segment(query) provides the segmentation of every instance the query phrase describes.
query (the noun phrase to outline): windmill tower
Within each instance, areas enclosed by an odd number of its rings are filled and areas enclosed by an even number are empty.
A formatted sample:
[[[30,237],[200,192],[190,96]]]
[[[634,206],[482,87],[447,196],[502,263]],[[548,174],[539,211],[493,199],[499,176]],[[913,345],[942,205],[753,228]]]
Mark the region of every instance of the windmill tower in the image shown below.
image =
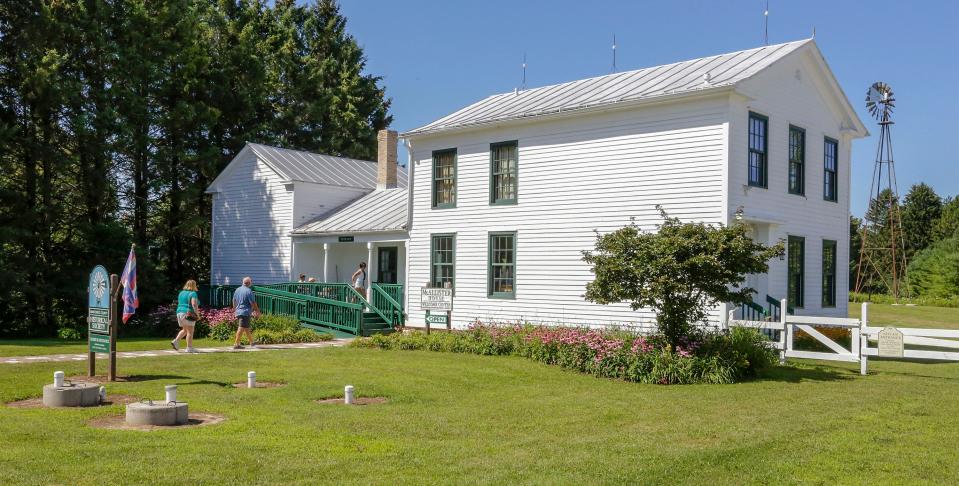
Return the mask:
[[[880,134],[870,192],[868,211],[860,231],[862,246],[857,268],[857,275],[854,290],[858,292],[872,291],[879,282],[898,300],[907,290],[903,285],[906,275],[906,263],[904,239],[892,150],[890,128],[893,123],[891,115],[896,102],[891,88],[883,82],[876,82],[868,90],[866,100],[867,109],[877,120],[880,127]]]

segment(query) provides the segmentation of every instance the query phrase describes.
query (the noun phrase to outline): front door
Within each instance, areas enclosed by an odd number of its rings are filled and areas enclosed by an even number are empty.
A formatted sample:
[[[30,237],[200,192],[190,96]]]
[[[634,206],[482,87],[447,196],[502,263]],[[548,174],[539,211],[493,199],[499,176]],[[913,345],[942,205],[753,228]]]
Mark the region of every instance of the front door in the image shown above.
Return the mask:
[[[379,247],[377,258],[377,282],[387,284],[397,284],[397,258],[398,252],[397,247]]]

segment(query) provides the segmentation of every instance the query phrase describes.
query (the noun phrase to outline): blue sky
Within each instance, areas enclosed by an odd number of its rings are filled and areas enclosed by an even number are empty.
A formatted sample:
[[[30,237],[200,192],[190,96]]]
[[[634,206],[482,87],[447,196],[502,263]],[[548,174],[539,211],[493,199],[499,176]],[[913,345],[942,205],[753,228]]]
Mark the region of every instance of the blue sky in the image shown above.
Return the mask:
[[[763,0],[624,2],[598,1],[397,1],[341,0],[342,12],[348,17],[348,29],[364,48],[368,59],[367,72],[383,76],[388,96],[392,98],[393,128],[402,131],[424,124],[491,94],[509,91],[521,84],[523,52],[528,56],[527,86],[533,87],[610,73],[612,34],[617,38],[617,69],[623,71],[761,46],[763,42]],[[903,196],[912,184],[923,181],[932,185],[941,196],[959,194],[959,0],[933,2],[808,0],[800,1],[770,0],[769,44],[809,38],[815,26],[816,40],[844,90],[873,135],[853,143],[852,212],[861,216],[868,199],[878,128],[863,107],[865,92],[872,83],[881,79],[893,87],[897,100],[892,137],[900,192]]]

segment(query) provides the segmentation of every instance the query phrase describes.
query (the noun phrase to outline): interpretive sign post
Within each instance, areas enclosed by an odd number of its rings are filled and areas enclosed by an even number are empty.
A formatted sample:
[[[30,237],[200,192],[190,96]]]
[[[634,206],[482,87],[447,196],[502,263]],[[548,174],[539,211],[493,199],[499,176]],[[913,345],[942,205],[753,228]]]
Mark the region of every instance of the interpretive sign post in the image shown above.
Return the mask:
[[[88,368],[88,376],[95,376],[96,371],[95,366],[96,352],[109,353],[111,348],[110,338],[113,309],[112,308],[113,296],[111,292],[111,282],[106,270],[102,265],[97,265],[89,275],[88,288],[88,341],[89,345]]]
[[[421,308],[426,311],[426,333],[430,334],[431,324],[445,324],[447,330],[451,330],[451,313],[453,305],[453,292],[451,288],[439,288],[421,287]],[[441,314],[432,314],[433,311],[441,311]]]
[[[902,332],[891,326],[887,326],[878,333],[878,356],[883,357],[891,357],[900,358],[904,357],[904,337]]]

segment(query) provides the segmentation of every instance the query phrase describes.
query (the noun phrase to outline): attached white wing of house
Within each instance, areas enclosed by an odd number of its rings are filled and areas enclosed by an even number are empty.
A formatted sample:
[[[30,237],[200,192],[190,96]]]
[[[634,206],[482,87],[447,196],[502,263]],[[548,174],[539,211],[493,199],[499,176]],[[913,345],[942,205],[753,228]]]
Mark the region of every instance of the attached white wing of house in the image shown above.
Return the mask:
[[[245,276],[250,276],[258,283],[292,281],[299,272],[294,266],[294,235],[303,237],[331,230],[336,222],[353,221],[360,226],[371,222],[356,211],[357,218],[351,216],[356,208],[367,205],[359,201],[380,201],[385,193],[394,194],[406,191],[406,171],[395,171],[394,189],[378,190],[378,162],[339,157],[248,143],[206,190],[213,195],[211,265],[211,284],[237,284]],[[399,205],[402,215],[393,210],[387,212],[387,223],[397,228],[406,227],[396,222],[405,217],[406,201]],[[302,256],[307,262],[310,256],[306,254]],[[363,214],[379,215],[378,211]]]
[[[583,301],[583,292],[592,275],[581,254],[593,247],[596,232],[609,232],[632,222],[653,230],[660,221],[657,204],[680,219],[725,225],[738,218],[752,225],[754,238],[765,243],[789,242],[788,258],[771,262],[768,274],[751,276],[748,284],[758,290],[754,300],[772,313],[767,301],[789,297],[797,312],[846,315],[850,155],[851,140],[868,134],[813,40],[808,39],[525,90],[493,95],[403,134],[411,148],[412,203],[408,287],[451,286],[455,289],[453,320],[458,327],[477,319],[594,325],[649,325],[655,317],[648,310],[632,311],[627,304],[602,306]],[[424,313],[412,300],[408,308],[410,325],[422,325]],[[712,317],[717,320],[725,313],[718,307]]]

